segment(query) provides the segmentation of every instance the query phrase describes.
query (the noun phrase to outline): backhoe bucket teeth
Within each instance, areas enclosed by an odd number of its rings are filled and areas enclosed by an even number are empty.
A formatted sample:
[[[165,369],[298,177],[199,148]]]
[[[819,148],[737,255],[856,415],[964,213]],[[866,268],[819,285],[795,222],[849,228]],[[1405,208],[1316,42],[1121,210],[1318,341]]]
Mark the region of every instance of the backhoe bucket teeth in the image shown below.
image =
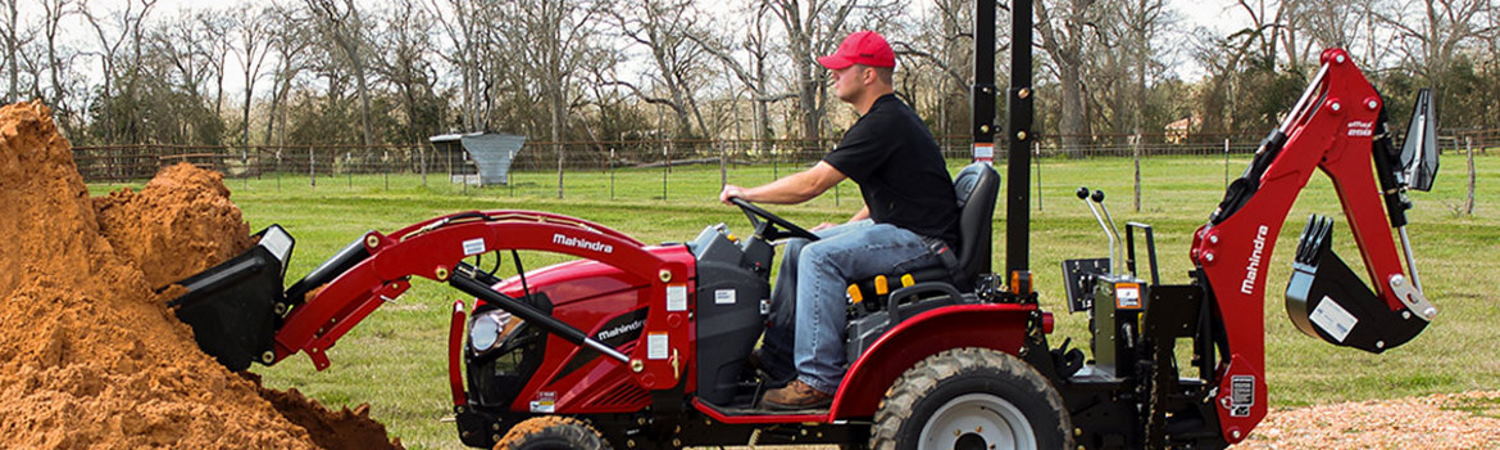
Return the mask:
[[[287,259],[290,255],[294,241],[281,227],[274,225],[256,234],[260,241],[255,247],[219,265],[175,283],[188,289],[186,293],[168,302],[179,319],[191,326],[200,348],[232,371],[246,370],[252,361],[270,362],[275,357],[271,353],[274,335],[280,320],[279,309],[284,308],[283,279]]]
[[[1294,271],[1286,291],[1286,305],[1291,321],[1304,333],[1336,345],[1353,347],[1374,353],[1379,353],[1403,344],[1421,332],[1428,322],[1405,310],[1394,311],[1363,282],[1331,248],[1333,224],[1331,219],[1313,214],[1300,239],[1293,266]]]

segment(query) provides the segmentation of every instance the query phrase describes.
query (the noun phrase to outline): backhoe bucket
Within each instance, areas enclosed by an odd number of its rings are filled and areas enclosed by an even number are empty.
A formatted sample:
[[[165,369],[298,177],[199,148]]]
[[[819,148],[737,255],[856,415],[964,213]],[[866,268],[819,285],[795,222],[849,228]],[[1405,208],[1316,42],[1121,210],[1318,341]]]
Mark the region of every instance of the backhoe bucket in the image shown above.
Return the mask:
[[[199,347],[232,371],[246,370],[252,361],[270,362],[274,360],[273,339],[284,308],[283,279],[287,262],[294,244],[292,237],[276,224],[255,234],[259,243],[251,249],[219,265],[175,283],[183,286],[189,291],[167,303],[173,308],[178,318],[192,327]]]
[[[1392,311],[1332,249],[1333,220],[1313,214],[1301,237],[1293,265],[1293,273],[1286,291],[1286,305],[1288,313],[1295,326],[1304,333],[1336,345],[1358,348],[1373,353],[1380,353],[1408,342],[1425,328],[1429,321],[1407,311]]]

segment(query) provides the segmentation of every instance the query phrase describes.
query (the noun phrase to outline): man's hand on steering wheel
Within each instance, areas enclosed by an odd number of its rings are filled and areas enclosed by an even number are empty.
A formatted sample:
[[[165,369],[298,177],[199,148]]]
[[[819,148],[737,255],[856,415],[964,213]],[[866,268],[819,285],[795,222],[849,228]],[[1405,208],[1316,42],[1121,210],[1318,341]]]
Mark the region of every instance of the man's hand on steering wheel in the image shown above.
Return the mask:
[[[745,198],[745,189],[735,185],[726,184],[721,192],[719,197],[720,201],[726,205],[733,205],[729,198]]]

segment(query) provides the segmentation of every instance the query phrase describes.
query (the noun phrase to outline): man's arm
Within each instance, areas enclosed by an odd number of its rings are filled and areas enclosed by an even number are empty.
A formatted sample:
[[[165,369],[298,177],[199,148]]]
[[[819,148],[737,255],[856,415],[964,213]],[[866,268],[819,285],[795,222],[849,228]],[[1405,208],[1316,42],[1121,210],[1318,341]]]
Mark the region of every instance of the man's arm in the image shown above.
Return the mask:
[[[816,197],[848,177],[825,161],[820,161],[814,167],[761,186],[750,188],[743,188],[732,185],[726,185],[720,195],[720,201],[728,204],[728,198],[735,197],[754,202],[776,204],[792,204],[801,203]]]

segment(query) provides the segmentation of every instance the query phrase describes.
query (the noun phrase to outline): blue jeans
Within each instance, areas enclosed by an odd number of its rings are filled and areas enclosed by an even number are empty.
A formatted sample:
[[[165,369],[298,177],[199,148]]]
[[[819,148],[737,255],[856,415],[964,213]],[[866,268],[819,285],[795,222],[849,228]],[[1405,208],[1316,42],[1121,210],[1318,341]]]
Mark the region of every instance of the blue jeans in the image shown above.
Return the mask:
[[[820,239],[814,242],[803,239],[792,239],[787,243],[772,296],[772,312],[760,354],[764,369],[774,380],[785,380],[794,376],[815,389],[827,393],[835,393],[847,369],[845,360],[847,289],[848,283],[884,274],[892,276],[942,264],[929,250],[919,235],[896,226],[864,220],[841,225],[816,232]]]

